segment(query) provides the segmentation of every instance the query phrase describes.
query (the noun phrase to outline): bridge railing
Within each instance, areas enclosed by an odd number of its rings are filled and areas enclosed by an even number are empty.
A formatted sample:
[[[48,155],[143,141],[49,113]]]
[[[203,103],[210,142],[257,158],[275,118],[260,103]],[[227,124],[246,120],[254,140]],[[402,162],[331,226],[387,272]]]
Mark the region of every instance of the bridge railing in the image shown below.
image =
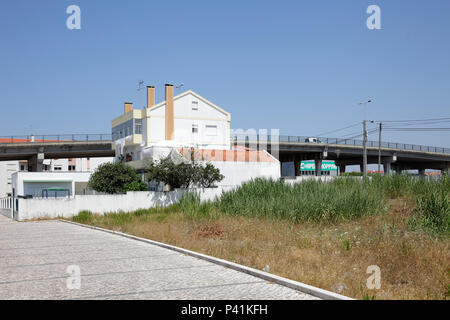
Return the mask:
[[[95,142],[102,141],[112,141],[112,134],[56,134],[54,135],[35,135],[13,136],[0,136],[0,143],[15,143],[38,142],[86,142],[91,141]]]
[[[0,143],[14,143],[37,142],[87,142],[112,141],[113,139],[112,134],[56,134],[54,135],[39,135],[9,136],[0,136]],[[363,140],[338,138],[320,137],[315,137],[318,142],[309,142],[310,136],[295,136],[279,135],[279,142],[309,143],[313,145],[318,143],[357,146],[363,146]],[[381,148],[387,148],[417,151],[441,153],[450,154],[450,148],[439,147],[419,145],[401,143],[387,142],[381,142]],[[257,141],[261,140],[258,134],[252,135],[237,134],[231,137],[233,142],[234,140],[245,141]],[[367,147],[374,147],[378,148],[378,141],[367,141]],[[268,141],[272,141],[270,135],[263,138]]]
[[[363,140],[339,138],[319,137],[314,137],[318,142],[310,142],[311,136],[295,136],[279,135],[279,142],[306,143],[313,145],[320,144],[331,144],[355,146],[363,146]],[[386,142],[381,141],[381,148],[386,148],[406,150],[428,152],[443,153],[450,154],[450,148],[429,146],[409,144],[402,143]],[[241,135],[240,134],[232,136],[232,141],[261,141],[259,135]],[[379,148],[379,141],[367,141],[367,147],[372,147]],[[264,137],[267,142],[271,142],[271,135]]]

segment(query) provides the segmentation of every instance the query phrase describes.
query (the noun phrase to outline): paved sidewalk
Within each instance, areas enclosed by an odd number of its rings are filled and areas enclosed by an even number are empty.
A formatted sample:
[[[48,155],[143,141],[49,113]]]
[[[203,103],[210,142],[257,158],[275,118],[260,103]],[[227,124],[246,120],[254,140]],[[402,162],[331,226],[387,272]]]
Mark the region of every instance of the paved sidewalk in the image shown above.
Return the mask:
[[[277,284],[271,284],[262,279],[154,245],[99,231],[57,221],[33,222],[14,222],[0,214],[0,299],[228,299],[318,299],[314,297]],[[70,274],[66,272],[70,265],[79,266],[81,273],[81,289],[68,289],[67,284]]]

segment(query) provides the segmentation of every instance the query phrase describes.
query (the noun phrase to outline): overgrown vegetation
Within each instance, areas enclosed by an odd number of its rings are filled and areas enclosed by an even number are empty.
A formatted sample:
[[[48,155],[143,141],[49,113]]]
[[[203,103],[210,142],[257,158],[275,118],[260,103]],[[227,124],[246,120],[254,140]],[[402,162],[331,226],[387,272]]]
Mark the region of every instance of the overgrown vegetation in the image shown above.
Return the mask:
[[[209,202],[201,202],[196,193],[186,193],[179,202],[168,207],[142,209],[127,213],[107,213],[100,215],[82,212],[72,220],[117,230],[182,247],[260,269],[269,264],[272,273],[360,299],[450,299],[448,287],[450,282],[449,263],[450,259],[449,214],[450,179],[446,176],[433,180],[396,175],[387,177],[376,176],[366,179],[349,177],[326,183],[308,181],[292,186],[273,181],[254,180]],[[369,265],[378,265],[382,271],[382,287],[378,291],[364,287],[368,276],[366,270]]]
[[[414,215],[408,224],[411,229],[416,230],[421,228],[434,235],[450,237],[450,205],[449,192],[441,191],[442,192],[433,191],[428,194],[418,196],[417,201],[417,205]]]
[[[88,183],[88,188],[100,192],[104,192],[110,194],[125,193],[128,191],[143,191],[147,188],[145,183],[142,183],[140,177],[132,167],[121,162],[117,162],[113,163],[105,163],[99,166],[91,176]]]

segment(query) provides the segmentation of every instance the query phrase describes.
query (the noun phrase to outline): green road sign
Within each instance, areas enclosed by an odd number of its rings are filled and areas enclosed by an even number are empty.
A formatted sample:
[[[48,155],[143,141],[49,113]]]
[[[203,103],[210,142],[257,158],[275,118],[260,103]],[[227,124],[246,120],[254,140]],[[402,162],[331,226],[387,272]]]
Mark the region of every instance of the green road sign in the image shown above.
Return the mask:
[[[329,160],[323,160],[322,163],[321,167],[321,171],[337,171],[337,166],[335,165],[335,161]],[[300,171],[315,171],[315,161],[313,160],[308,160],[306,161],[302,161],[300,165]]]

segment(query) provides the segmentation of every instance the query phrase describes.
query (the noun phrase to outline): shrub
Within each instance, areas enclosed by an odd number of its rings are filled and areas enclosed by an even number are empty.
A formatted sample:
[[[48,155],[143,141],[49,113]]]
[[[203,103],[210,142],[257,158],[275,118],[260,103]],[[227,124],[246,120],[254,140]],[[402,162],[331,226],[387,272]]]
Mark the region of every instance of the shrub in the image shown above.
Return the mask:
[[[124,186],[124,190],[125,192],[130,191],[146,191],[147,189],[147,184],[141,181],[131,181],[133,182],[126,183]]]
[[[96,170],[91,176],[88,183],[89,188],[99,192],[103,192],[111,194],[121,193],[125,193],[127,191],[126,186],[138,186],[132,183],[140,183],[140,178],[132,167],[121,162],[117,162],[115,163],[106,163],[99,166]]]
[[[188,188],[195,184],[199,184],[205,187],[210,187],[215,182],[220,181],[225,177],[219,173],[221,172],[211,164],[204,166],[197,163],[180,161],[177,163],[173,161],[170,157],[160,159],[159,161],[152,161],[147,164],[146,170],[146,178],[150,181],[155,180],[169,185],[171,189],[178,188]]]

